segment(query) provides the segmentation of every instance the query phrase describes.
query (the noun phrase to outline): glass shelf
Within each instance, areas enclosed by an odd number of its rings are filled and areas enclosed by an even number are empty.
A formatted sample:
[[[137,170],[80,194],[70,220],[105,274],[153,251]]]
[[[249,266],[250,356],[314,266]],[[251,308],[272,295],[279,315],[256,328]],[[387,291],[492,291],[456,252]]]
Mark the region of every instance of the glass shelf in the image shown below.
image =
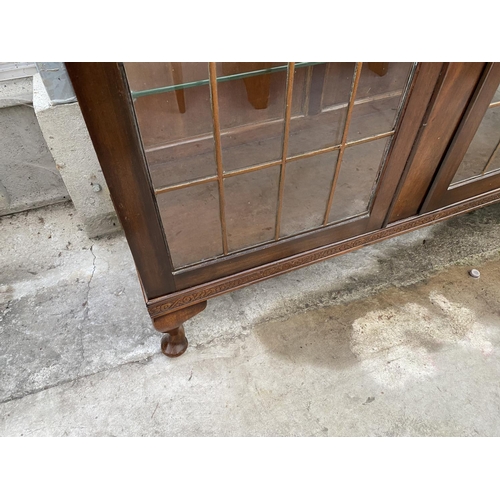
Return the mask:
[[[133,99],[151,95],[176,91],[210,84],[209,83],[209,78],[195,81],[173,85],[137,91],[130,91]],[[230,75],[217,77],[217,82],[223,82],[237,80],[262,75],[286,71],[288,67],[287,65],[275,67]],[[300,62],[295,64],[295,68],[308,67],[323,64],[322,62]]]

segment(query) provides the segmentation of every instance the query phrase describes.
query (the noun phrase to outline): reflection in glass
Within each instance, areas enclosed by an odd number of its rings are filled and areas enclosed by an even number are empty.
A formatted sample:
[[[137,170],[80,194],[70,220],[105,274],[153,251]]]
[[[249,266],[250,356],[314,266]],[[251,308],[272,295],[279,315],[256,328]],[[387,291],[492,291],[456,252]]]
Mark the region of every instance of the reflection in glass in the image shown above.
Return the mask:
[[[326,64],[324,79],[324,83],[322,87],[322,94],[318,103],[322,109],[327,109],[342,106],[346,107],[348,103],[350,95],[356,63],[352,62],[330,62]]]
[[[297,100],[301,99],[300,94],[294,93],[292,104],[293,113],[290,125],[290,133],[288,147],[288,157],[340,144],[342,138],[347,110],[354,67],[354,63],[326,63],[308,68],[306,97],[303,101],[303,107],[300,114],[296,116],[297,110]],[[305,69],[301,68],[296,71],[296,76],[298,72]]]
[[[183,267],[223,254],[219,199],[224,200],[225,226],[229,253],[271,241],[275,239],[280,172],[284,143],[285,114],[287,87],[287,63],[225,62],[216,64],[218,113],[213,114],[208,63],[126,63],[125,67],[152,180],[157,193],[158,204],[175,268]],[[388,138],[349,146],[349,142],[392,131],[412,63],[363,63],[354,101],[349,109],[356,63],[342,63],[297,63],[294,72],[290,125],[281,210],[280,238],[322,227],[347,118],[348,109],[352,110],[347,138],[348,146],[344,151],[328,222],[336,222],[367,212]],[[217,172],[214,127],[220,130],[222,172]],[[211,176],[198,185],[168,190],[159,189]],[[337,148],[326,153],[308,155],[324,148]],[[266,166],[250,171],[234,172],[257,165]],[[216,178],[217,174],[224,189],[222,197]],[[308,158],[289,159],[306,153]]]
[[[229,252],[240,249],[274,239],[280,167],[276,166],[228,178],[224,180],[226,207],[226,220]]]
[[[491,157],[490,162],[486,171],[487,172],[492,172],[500,169],[500,153],[499,155],[500,147],[500,141],[499,141],[494,152]]]
[[[163,225],[166,235],[174,266],[176,268],[190,264],[222,254],[222,241],[219,208],[219,199],[217,183],[213,182],[196,186],[174,190],[157,196],[158,204]]]
[[[401,104],[402,98],[408,79],[412,63],[394,63],[363,63],[361,74],[356,94],[347,140],[350,142],[391,131],[394,127],[397,112]]]
[[[170,86],[189,83],[195,85],[207,83],[208,75],[208,66],[206,62],[192,63],[194,62],[158,62],[154,63],[144,62],[129,62],[124,64],[127,78],[132,94]],[[182,94],[178,93],[178,100],[182,102]]]
[[[159,188],[216,174],[210,93],[208,83],[194,87],[143,96],[134,100],[134,106],[154,186]],[[125,63],[128,81],[133,91],[140,91],[195,81],[206,81],[208,77],[208,63]]]
[[[500,156],[498,153],[498,146],[500,138],[500,106],[488,109],[452,181],[452,185],[465,180],[471,178],[500,169]]]
[[[500,84],[496,91],[492,99],[491,104],[495,104],[500,103]]]
[[[332,207],[328,219],[329,223],[341,220],[361,214],[367,211],[383,157],[389,139],[378,140],[347,148],[344,153],[334,194]]]
[[[338,151],[328,153],[320,154],[309,158],[291,161],[286,166],[280,237],[283,237],[322,226],[337,158]]]
[[[280,71],[275,73],[267,73],[218,83],[219,106],[222,150],[222,159],[224,170],[228,171],[280,159],[282,154],[282,138],[284,117],[287,71]],[[233,62],[235,63],[217,63],[217,77],[271,69],[287,65],[283,62],[271,63]]]

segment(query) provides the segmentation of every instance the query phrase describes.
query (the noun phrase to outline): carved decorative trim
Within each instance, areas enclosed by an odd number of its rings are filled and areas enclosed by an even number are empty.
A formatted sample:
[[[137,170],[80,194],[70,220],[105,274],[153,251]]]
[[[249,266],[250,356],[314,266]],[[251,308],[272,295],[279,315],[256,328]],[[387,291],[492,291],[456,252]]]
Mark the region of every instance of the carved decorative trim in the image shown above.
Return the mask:
[[[482,195],[451,207],[401,221],[384,228],[339,243],[335,243],[286,258],[226,277],[180,291],[152,300],[147,303],[149,314],[154,318],[206,300],[245,286],[327,259],[333,256],[348,252],[362,247],[433,223],[442,220],[500,201],[500,188],[486,195]]]

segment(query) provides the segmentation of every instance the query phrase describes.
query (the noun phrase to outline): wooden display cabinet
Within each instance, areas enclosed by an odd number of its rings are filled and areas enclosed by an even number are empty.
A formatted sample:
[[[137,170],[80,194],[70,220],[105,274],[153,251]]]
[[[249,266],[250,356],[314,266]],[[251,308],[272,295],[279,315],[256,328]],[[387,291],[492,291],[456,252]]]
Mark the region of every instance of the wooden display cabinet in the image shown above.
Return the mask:
[[[182,323],[204,309],[209,298],[500,200],[500,63],[277,63],[66,63],[74,87],[137,268],[147,307],[156,329],[164,333],[161,350],[168,356],[179,356],[188,347]]]

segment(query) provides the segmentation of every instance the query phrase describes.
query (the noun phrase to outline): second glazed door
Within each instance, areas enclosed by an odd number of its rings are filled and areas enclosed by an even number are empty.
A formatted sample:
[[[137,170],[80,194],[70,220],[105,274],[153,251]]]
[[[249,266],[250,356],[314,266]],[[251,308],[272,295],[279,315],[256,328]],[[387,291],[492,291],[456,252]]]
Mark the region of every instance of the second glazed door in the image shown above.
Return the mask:
[[[423,211],[434,210],[500,188],[500,63],[487,63],[485,67],[452,140],[443,158],[431,189],[423,206]]]

